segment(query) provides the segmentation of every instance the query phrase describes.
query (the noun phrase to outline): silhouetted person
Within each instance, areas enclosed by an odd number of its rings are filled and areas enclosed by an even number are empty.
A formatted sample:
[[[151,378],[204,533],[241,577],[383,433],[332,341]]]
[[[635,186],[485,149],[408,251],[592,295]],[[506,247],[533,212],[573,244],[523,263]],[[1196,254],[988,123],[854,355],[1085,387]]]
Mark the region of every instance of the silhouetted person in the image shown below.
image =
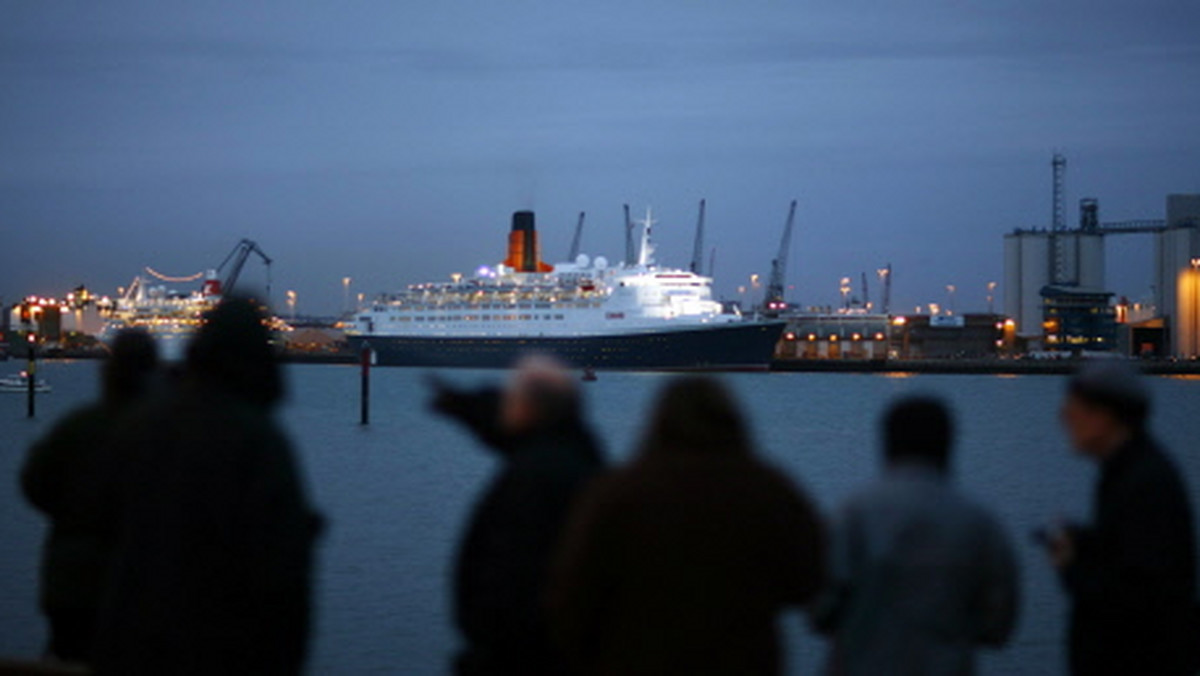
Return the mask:
[[[32,447],[19,476],[26,499],[49,518],[51,530],[44,545],[40,581],[40,605],[49,622],[50,636],[47,654],[60,660],[87,663],[90,659],[97,610],[111,563],[117,523],[110,509],[115,483],[111,440],[120,419],[136,406],[147,393],[158,364],[154,342],[145,331],[125,330],[114,339],[110,355],[102,367],[102,397],[97,403],[73,411]]]
[[[813,507],[788,479],[756,458],[742,418],[726,389],[710,378],[688,377],[670,382],[660,395],[635,460],[589,486],[573,514],[556,563],[549,601],[556,635],[575,674],[772,674],[782,670],[777,620],[784,609],[806,604],[823,585],[823,531]]]
[[[1145,428],[1151,400],[1144,381],[1129,365],[1113,363],[1088,366],[1071,379],[1060,415],[1075,451],[1101,465],[1100,477],[1094,496],[1092,525],[1057,528],[1050,534],[1049,551],[1071,603],[1069,647],[1071,673],[1079,676],[1102,674],[1188,674],[1198,665],[1188,663],[1200,648],[1200,633],[1191,617],[1196,594],[1194,529],[1188,497],[1181,474]]]
[[[457,674],[561,674],[562,668],[549,637],[543,602],[548,568],[564,522],[581,486],[602,467],[602,458],[592,437],[582,420],[580,398],[574,379],[555,362],[535,356],[520,363],[503,393],[488,389],[477,393],[456,392],[442,387],[434,403],[436,409],[467,424],[500,456],[503,466],[476,506],[458,556],[455,578],[455,618],[466,645],[454,663]]]
[[[176,392],[140,414],[120,441],[131,462],[123,505],[123,528],[112,587],[101,613],[95,663],[98,674],[296,674],[303,662],[309,626],[309,594],[312,550],[318,523],[305,495],[291,447],[272,417],[272,408],[282,398],[283,386],[260,311],[248,301],[226,300],[211,312],[190,346],[185,372]]]
[[[1018,601],[1017,570],[1014,553],[1005,532],[988,512],[955,489],[948,476],[953,435],[951,415],[941,402],[923,397],[897,401],[885,415],[882,426],[886,464],[882,478],[849,500],[840,516],[831,556],[831,584],[813,614],[817,628],[832,635],[828,672],[837,675],[957,675],[974,673],[977,647],[1004,645],[1014,628]]]

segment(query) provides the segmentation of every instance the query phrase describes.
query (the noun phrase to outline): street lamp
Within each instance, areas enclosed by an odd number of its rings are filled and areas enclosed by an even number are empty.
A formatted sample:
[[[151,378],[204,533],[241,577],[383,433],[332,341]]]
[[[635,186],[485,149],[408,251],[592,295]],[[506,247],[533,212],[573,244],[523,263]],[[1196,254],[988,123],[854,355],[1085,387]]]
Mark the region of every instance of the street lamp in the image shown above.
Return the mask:
[[[995,314],[994,309],[994,292],[998,285],[995,281],[987,283],[987,289],[988,293],[987,297],[989,312],[989,314]]]
[[[348,276],[342,278],[343,292],[343,312],[348,312],[350,303],[350,286],[352,279]]]
[[[955,311],[955,300],[956,286],[952,284],[945,286],[948,293],[948,310],[947,315],[950,316],[954,315]]]
[[[843,310],[849,310],[849,295],[851,291],[851,282],[849,277],[843,277],[840,281],[840,285],[839,289],[842,296],[842,304]]]
[[[294,290],[288,290],[286,293],[286,301],[289,307],[290,314],[293,321],[296,319],[296,313],[297,295]]]

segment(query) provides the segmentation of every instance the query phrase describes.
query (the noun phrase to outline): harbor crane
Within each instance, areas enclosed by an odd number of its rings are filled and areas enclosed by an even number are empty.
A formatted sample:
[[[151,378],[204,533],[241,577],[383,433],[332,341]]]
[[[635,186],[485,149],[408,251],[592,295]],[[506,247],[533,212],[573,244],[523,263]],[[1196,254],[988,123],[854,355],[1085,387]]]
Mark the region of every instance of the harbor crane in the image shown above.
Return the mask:
[[[573,262],[579,257],[581,246],[581,242],[585,219],[585,212],[581,211],[579,215],[573,238],[570,247],[567,259],[568,262]]]
[[[634,266],[637,262],[638,256],[633,235],[635,226],[630,214],[630,209],[628,204],[623,205],[625,221],[625,266]]]
[[[222,284],[223,292],[227,294],[232,294],[245,264],[251,254],[255,254],[261,258],[266,268],[267,274],[266,296],[270,299],[271,271],[272,259],[263,252],[256,242],[243,237],[217,268],[219,274],[229,264],[229,270]]]
[[[785,280],[787,264],[791,243],[797,200],[792,200],[777,256],[772,260],[770,274],[764,298],[764,314],[771,317],[778,316],[781,311],[786,310],[787,304],[785,297]]]
[[[705,217],[705,211],[706,203],[705,199],[701,199],[699,206],[699,214],[696,228],[693,254],[690,269],[692,273],[699,275],[703,274],[704,237]]]

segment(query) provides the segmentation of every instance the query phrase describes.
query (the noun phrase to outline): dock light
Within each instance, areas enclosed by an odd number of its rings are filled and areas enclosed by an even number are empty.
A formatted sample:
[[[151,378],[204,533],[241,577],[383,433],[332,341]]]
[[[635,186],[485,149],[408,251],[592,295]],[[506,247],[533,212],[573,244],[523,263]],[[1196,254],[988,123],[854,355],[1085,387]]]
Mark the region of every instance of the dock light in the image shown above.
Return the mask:
[[[892,319],[892,326],[904,326],[907,322],[906,317],[902,316],[898,316]]]
[[[808,340],[811,342],[816,340],[816,335],[811,333],[808,336]]]
[[[1190,263],[1191,267],[1195,270],[1200,270],[1200,257],[1196,258],[1191,258]]]
[[[884,340],[885,337],[883,333],[879,332],[875,334],[875,340],[879,341]]]
[[[861,339],[861,335],[859,333],[855,333],[853,334],[852,335],[852,340],[857,341]]]
[[[793,341],[796,339],[796,335],[791,332],[789,332],[785,334],[785,339],[788,341]]]
[[[837,341],[839,337],[835,334],[830,336],[829,339],[832,342],[837,342]]]

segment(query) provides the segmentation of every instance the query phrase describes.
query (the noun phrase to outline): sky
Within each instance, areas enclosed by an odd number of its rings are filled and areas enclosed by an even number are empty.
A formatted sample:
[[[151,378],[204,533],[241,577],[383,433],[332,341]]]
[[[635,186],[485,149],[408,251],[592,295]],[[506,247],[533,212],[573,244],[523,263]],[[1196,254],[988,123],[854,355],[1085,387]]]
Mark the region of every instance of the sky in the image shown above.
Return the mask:
[[[792,198],[800,201],[788,273],[789,299],[807,305],[837,304],[839,279],[893,264],[893,308],[947,301],[946,285],[954,284],[958,311],[984,310],[987,282],[1002,282],[1002,235],[1016,227],[1045,226],[1051,214],[1050,158],[1056,150],[1068,156],[1067,203],[1072,224],[1080,197],[1097,197],[1103,221],[1163,217],[1165,194],[1200,191],[1200,4],[1194,1],[1006,0],[985,3],[611,0],[603,3],[495,1],[306,3],[292,0],[187,2],[0,0],[0,297],[11,303],[29,294],[60,295],[80,283],[109,294],[148,266],[178,276],[216,266],[242,236],[255,240],[272,258],[272,294],[277,304],[294,289],[300,313],[333,314],[343,306],[343,277],[367,296],[501,261],[512,210],[535,209],[546,260],[564,259],[579,211],[587,212],[583,251],[617,260],[624,249],[621,204],[654,209],[660,263],[684,266],[689,262],[698,200],[708,200],[708,245],[716,248],[716,289],[731,300],[752,274],[767,275]],[[1109,243],[1109,287],[1135,299],[1150,293],[1149,238],[1118,238]],[[265,286],[264,269],[251,260],[243,279]]]

